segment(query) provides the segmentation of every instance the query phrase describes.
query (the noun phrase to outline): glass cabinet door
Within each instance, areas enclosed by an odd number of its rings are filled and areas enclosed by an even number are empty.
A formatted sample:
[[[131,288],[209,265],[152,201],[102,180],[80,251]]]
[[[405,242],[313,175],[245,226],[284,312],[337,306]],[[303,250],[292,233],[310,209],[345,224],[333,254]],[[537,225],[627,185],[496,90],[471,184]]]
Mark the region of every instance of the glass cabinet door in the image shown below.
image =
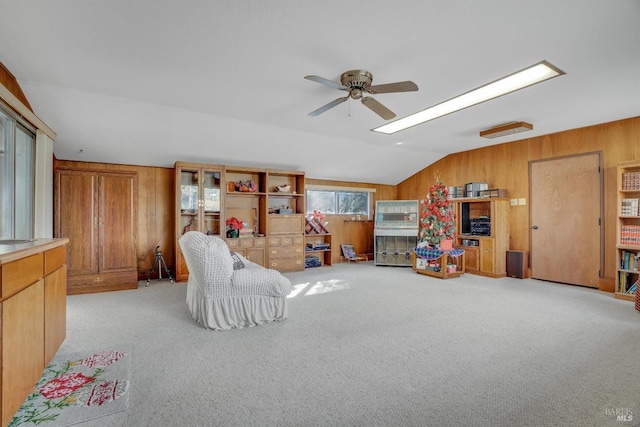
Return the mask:
[[[220,189],[221,177],[221,171],[204,170],[197,168],[183,168],[179,170],[180,214],[180,236],[188,231],[199,231],[207,234],[220,235],[220,230],[221,189]]]
[[[203,192],[202,196],[203,204],[203,232],[207,234],[220,235],[220,221],[221,199],[221,190],[220,186],[221,180],[221,173],[218,171],[211,171],[205,170],[203,177]]]
[[[181,234],[191,231],[199,231],[199,221],[198,217],[199,211],[199,171],[196,169],[182,169],[179,176],[180,182],[180,220]]]

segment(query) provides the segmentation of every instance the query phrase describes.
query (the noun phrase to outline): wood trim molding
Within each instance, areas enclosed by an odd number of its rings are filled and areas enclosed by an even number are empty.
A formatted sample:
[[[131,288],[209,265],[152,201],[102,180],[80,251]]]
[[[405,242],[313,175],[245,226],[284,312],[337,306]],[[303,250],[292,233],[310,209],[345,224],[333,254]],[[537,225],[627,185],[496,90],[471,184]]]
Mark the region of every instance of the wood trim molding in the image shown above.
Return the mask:
[[[21,117],[43,132],[53,140],[55,140],[58,135],[37,116],[21,101],[7,88],[4,85],[0,84],[0,97]]]

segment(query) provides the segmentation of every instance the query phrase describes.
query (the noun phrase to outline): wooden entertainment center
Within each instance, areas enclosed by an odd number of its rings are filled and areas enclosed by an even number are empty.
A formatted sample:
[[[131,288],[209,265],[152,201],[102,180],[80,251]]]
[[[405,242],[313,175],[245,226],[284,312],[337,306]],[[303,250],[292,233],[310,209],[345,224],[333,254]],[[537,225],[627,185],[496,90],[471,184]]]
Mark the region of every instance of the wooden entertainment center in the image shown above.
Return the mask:
[[[492,277],[506,277],[506,253],[509,248],[509,199],[501,198],[457,198],[449,200],[456,211],[456,225],[457,235],[455,244],[457,248],[466,250],[464,259],[466,272]],[[470,230],[464,228],[463,221],[478,218],[486,219],[491,231],[484,235],[472,234]]]

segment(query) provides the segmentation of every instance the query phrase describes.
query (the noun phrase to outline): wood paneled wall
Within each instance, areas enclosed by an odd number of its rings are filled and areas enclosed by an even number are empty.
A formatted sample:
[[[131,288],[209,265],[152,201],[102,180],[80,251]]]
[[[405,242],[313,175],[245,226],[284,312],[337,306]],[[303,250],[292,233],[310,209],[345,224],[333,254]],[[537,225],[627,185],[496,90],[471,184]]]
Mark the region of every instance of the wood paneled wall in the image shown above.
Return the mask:
[[[0,83],[6,88],[19,100],[28,108],[33,112],[33,111],[27,99],[13,74],[0,62]]]
[[[388,185],[315,179],[307,177],[306,184],[367,188],[375,188],[374,200],[422,200],[434,181],[434,172],[439,172],[441,180],[447,185],[463,185],[468,182],[488,182],[491,188],[507,189],[509,198],[526,198],[527,205],[510,207],[510,249],[528,251],[530,243],[529,216],[529,162],[590,152],[601,152],[603,156],[604,176],[604,243],[605,267],[600,289],[613,292],[615,276],[616,167],[619,160],[640,159],[640,117],[637,117],[488,147],[450,155],[429,166],[395,186]],[[155,258],[154,248],[159,244],[169,268],[174,269],[174,245],[172,232],[174,225],[173,168],[162,168],[55,160],[55,165],[98,170],[102,169],[131,170],[138,172],[138,222],[137,245],[139,278],[145,280]],[[328,215],[329,229],[332,235],[332,263],[341,262],[340,244],[351,243],[358,253],[373,253],[373,222],[361,221],[350,221],[351,215]]]
[[[332,263],[337,263],[342,261],[340,244],[352,244],[357,253],[373,254],[373,218],[369,218],[369,221],[351,221],[352,215],[327,215],[328,228],[332,236]],[[362,188],[375,189],[373,196],[373,208],[377,200],[396,200],[397,197],[396,186],[379,184],[350,182],[325,180],[306,178],[305,185],[323,185],[341,187]]]
[[[155,259],[155,247],[159,245],[164,259],[171,270],[175,272],[173,232],[174,228],[174,168],[167,168],[111,164],[58,160],[54,160],[54,167],[66,167],[89,170],[112,170],[133,171],[137,172],[138,188],[137,225],[136,245],[138,276],[139,280],[146,280]],[[154,274],[154,280],[158,274]]]
[[[510,211],[510,249],[515,250],[530,251],[529,198],[529,162],[532,161],[592,152],[601,152],[604,166],[604,193],[603,197],[604,209],[604,248],[605,263],[603,277],[600,282],[600,289],[613,292],[615,276],[616,194],[616,168],[618,162],[631,159],[640,159],[640,116],[608,123],[586,127],[450,155],[431,165],[397,185],[397,199],[420,199],[424,197],[428,189],[434,182],[434,173],[439,172],[441,181],[447,186],[462,185],[469,182],[488,182],[490,188],[507,189],[509,198],[527,198],[527,206],[511,206]],[[570,268],[581,268],[577,265]]]
[[[175,270],[173,229],[174,231],[174,168],[167,168],[60,160],[55,160],[54,167],[64,167],[89,170],[124,170],[137,172],[138,180],[138,225],[136,243],[139,280],[146,280],[149,271],[155,259],[155,248],[158,244],[171,271]],[[352,243],[358,253],[373,253],[373,222],[362,221],[350,222],[351,215],[328,215],[329,229],[332,235],[332,263],[341,262],[340,243]],[[387,185],[307,179],[307,184],[365,188],[375,188],[374,200],[394,200],[396,196],[396,186]]]

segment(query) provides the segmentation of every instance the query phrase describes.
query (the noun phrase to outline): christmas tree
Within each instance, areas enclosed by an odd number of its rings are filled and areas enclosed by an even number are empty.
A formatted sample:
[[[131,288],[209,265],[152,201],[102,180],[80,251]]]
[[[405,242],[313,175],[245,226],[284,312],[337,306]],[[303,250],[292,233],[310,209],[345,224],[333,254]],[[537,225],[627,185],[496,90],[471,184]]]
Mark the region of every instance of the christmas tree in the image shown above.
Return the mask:
[[[430,245],[439,244],[442,239],[454,239],[455,235],[455,214],[453,209],[448,200],[448,190],[438,179],[430,189],[426,197],[422,202],[423,206],[420,221],[420,241],[427,241]]]

